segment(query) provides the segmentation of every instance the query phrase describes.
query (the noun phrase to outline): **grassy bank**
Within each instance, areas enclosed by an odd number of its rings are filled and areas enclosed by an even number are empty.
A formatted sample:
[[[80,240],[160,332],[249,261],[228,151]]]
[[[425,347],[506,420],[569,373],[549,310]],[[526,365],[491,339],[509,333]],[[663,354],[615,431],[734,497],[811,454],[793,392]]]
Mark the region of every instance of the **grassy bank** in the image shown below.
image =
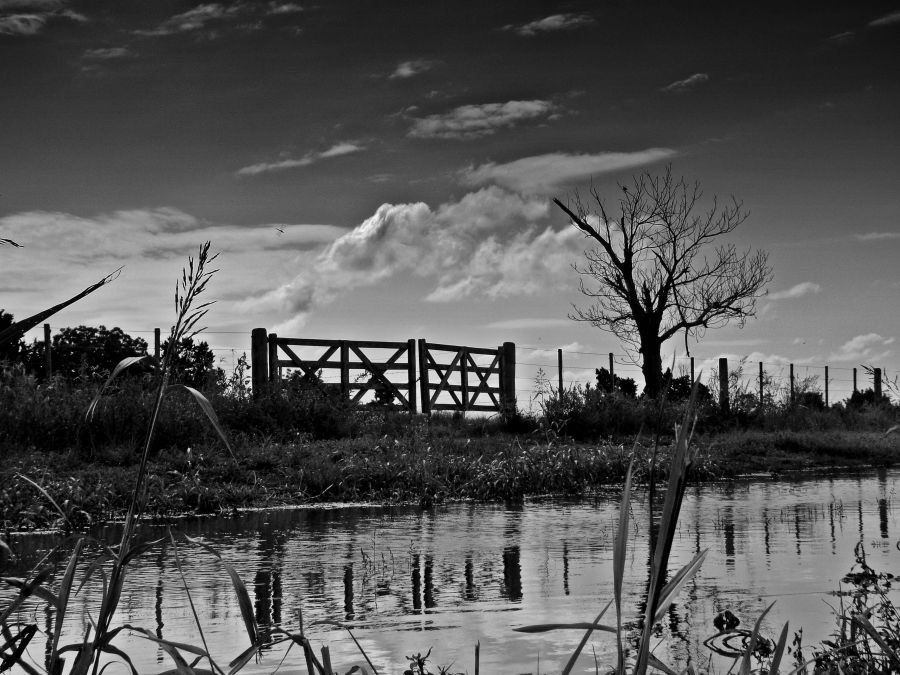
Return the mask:
[[[212,441],[202,441],[185,450],[163,449],[149,461],[149,513],[162,516],[233,509],[337,501],[411,502],[425,506],[445,500],[462,499],[504,501],[545,494],[582,494],[607,484],[621,484],[633,453],[635,460],[635,481],[647,481],[652,454],[650,439],[643,443],[624,442],[577,443],[539,433],[467,435],[449,427],[435,427],[418,418],[402,434],[326,440],[303,438],[283,442],[244,437],[233,443],[235,458]],[[25,475],[44,487],[49,496],[68,513],[73,524],[121,516],[127,508],[138,465],[128,454],[109,449],[86,459],[73,452],[9,452],[1,472],[0,508],[5,528],[46,527],[60,520],[50,501],[17,475]],[[871,432],[799,432],[735,431],[697,437],[698,454],[692,472],[695,480],[710,480],[762,472],[781,474],[802,470],[893,465],[900,456],[900,436]],[[665,478],[670,440],[663,438],[656,461],[656,478]]]

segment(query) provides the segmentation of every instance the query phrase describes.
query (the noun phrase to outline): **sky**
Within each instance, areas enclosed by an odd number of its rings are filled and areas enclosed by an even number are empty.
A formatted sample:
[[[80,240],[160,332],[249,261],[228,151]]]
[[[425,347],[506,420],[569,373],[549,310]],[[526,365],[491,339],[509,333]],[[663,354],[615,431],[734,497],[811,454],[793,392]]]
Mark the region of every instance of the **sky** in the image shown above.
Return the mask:
[[[173,322],[172,287],[186,260],[207,239],[220,254],[209,290],[208,340],[224,363],[249,347],[249,330],[261,326],[282,336],[403,341],[411,338],[488,348],[510,340],[518,345],[520,401],[531,397],[538,366],[555,384],[558,348],[564,351],[564,383],[586,381],[615,352],[618,372],[641,380],[639,370],[614,336],[568,317],[589,301],[578,290],[577,264],[590,244],[550,200],[588,197],[592,184],[615,212],[622,190],[634,174],[672,172],[702,185],[706,200],[739,198],[751,215],[727,241],[767,252],[775,275],[748,324],[708,331],[689,351],[706,370],[718,356],[764,362],[774,374],[792,362],[814,377],[830,365],[833,392],[849,387],[850,368],[870,364],[896,374],[900,356],[900,3],[553,2],[285,2],[128,2],[60,0],[0,0],[0,235],[22,245],[0,248],[0,306],[20,319],[68,297],[122,265],[119,279],[50,319],[53,330],[81,324],[115,326],[146,339]],[[666,344],[665,355],[683,366],[686,347],[681,339]]]

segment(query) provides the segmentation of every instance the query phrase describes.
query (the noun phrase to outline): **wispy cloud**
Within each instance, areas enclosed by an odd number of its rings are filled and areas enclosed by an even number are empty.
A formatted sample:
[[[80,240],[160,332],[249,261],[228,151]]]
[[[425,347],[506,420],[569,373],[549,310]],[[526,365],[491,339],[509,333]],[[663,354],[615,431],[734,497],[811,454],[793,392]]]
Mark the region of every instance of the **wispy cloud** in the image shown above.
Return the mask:
[[[684,79],[673,82],[666,86],[661,88],[661,91],[673,93],[683,93],[696,88],[701,85],[709,81],[709,76],[705,73],[695,73]]]
[[[501,129],[511,127],[526,121],[545,119],[557,112],[556,104],[546,100],[529,100],[527,101],[509,101],[501,103],[491,103],[460,106],[447,113],[433,115],[423,118],[415,119],[408,135],[417,138],[465,139],[473,139],[493,134]]]
[[[813,294],[821,293],[821,285],[811,282],[802,282],[784,290],[770,293],[766,297],[767,300],[776,300],[795,299]]]
[[[125,47],[111,47],[107,48],[98,48],[85,51],[82,58],[94,60],[111,60],[125,58],[134,56],[134,53]]]
[[[869,22],[867,26],[874,27],[882,27],[896,24],[900,24],[900,10],[895,10],[895,11],[888,13]]]
[[[502,330],[534,329],[571,326],[572,319],[555,318],[533,317],[497,321],[486,324],[487,328]]]
[[[272,162],[260,163],[243,167],[235,173],[239,176],[252,176],[270,172],[277,172],[310,165],[321,160],[363,151],[364,147],[355,143],[347,142],[341,142],[324,151],[308,153],[300,158],[288,158]]]
[[[852,31],[845,31],[829,36],[826,40],[830,43],[836,45],[842,45],[847,44],[854,40],[856,34]]]
[[[676,151],[666,148],[652,148],[633,152],[613,152],[585,154],[551,153],[528,157],[501,164],[491,162],[475,167],[470,167],[460,172],[464,183],[475,186],[492,183],[527,194],[551,194],[569,186],[574,182],[613,171],[632,168],[673,157]]]
[[[545,226],[549,208],[545,199],[530,199],[496,187],[488,187],[433,209],[424,203],[384,204],[368,219],[299,265],[301,272],[290,282],[262,296],[248,298],[246,305],[280,312],[299,320],[318,307],[356,288],[371,287],[402,275],[420,278],[424,299],[433,302],[447,302],[472,297],[497,299],[512,296],[528,296],[568,287],[572,283],[570,262],[583,251],[583,238],[576,228],[566,227],[558,231]]]
[[[886,338],[877,333],[869,333],[855,336],[840,347],[837,351],[831,353],[828,358],[831,361],[855,361],[860,362],[873,361],[885,358],[891,355],[891,350],[886,348],[895,342],[894,337]]]
[[[421,74],[431,70],[440,63],[434,60],[420,59],[406,61],[399,63],[393,72],[389,75],[389,79],[407,79]]]
[[[527,353],[530,360],[551,359],[556,359],[560,349],[565,353],[582,353],[587,351],[587,347],[576,341],[556,348],[548,349],[535,349]]]
[[[880,241],[900,239],[900,232],[871,232],[853,235],[859,241],[867,242],[872,241]]]
[[[227,4],[212,2],[198,5],[187,11],[171,16],[153,29],[135,31],[138,35],[151,36],[165,36],[184,33],[204,32],[211,37],[215,35],[216,29],[237,25],[242,29],[256,30],[263,26],[261,19],[268,17],[281,17],[302,12],[302,5],[290,2],[238,2]]]
[[[581,28],[595,23],[594,18],[589,15],[583,14],[564,13],[551,15],[525,24],[515,25],[511,24],[504,26],[504,30],[512,31],[521,36],[530,37],[542,33],[570,30]]]

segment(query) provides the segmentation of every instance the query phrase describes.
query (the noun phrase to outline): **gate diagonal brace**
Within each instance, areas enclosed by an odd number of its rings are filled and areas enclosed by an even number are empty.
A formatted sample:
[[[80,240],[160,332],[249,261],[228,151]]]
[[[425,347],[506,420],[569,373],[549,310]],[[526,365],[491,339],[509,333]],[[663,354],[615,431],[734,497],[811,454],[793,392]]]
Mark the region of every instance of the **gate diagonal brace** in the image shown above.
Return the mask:
[[[474,405],[477,398],[481,393],[486,393],[495,405],[499,406],[498,400],[490,389],[490,385],[488,381],[492,373],[493,368],[498,365],[499,360],[499,356],[495,356],[492,362],[486,369],[477,365],[471,355],[467,353],[467,358],[473,370],[468,372],[474,372],[477,376],[480,382],[470,399],[469,405]]]
[[[449,380],[452,374],[452,370],[459,362],[463,350],[458,350],[450,364],[443,366],[437,364],[429,350],[427,356],[428,360],[431,364],[431,369],[435,371],[441,379],[430,401],[433,405],[435,403],[444,386],[450,387]],[[447,391],[453,399],[457,406],[464,408],[466,407],[453,390],[447,389]],[[447,369],[444,371],[441,370],[442,367]]]
[[[385,372],[389,366],[394,364],[404,352],[408,351],[407,347],[399,349],[383,364],[374,364],[356,345],[351,345],[350,348],[360,359],[364,363],[371,374],[370,378],[356,394],[352,400],[353,403],[358,402],[365,394],[368,390],[372,389],[372,385],[376,380],[386,386],[391,393],[399,399],[403,406],[409,407],[409,403],[407,398],[403,396],[398,387],[386,377]]]
[[[321,364],[327,361],[337,350],[337,346],[332,346],[321,356],[315,361],[305,361],[299,358],[288,345],[278,344],[278,347],[289,357],[293,364],[302,370],[310,380],[322,394],[329,398],[333,398],[333,392],[329,391],[321,381],[317,373]]]

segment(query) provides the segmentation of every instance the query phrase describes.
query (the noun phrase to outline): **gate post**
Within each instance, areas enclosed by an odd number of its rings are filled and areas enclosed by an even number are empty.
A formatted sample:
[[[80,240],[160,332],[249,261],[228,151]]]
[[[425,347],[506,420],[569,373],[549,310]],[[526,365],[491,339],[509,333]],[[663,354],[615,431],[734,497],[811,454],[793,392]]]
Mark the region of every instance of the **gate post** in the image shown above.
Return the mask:
[[[426,415],[431,416],[431,400],[429,382],[428,353],[427,341],[424,339],[418,339],[418,356],[421,408],[421,412]]]
[[[719,360],[719,383],[720,387],[719,400],[720,409],[725,412],[728,412],[730,408],[729,395],[728,359],[722,356]]]
[[[251,362],[252,390],[254,398],[261,396],[266,387],[269,375],[268,360],[268,347],[267,332],[265,328],[254,328],[251,333]]]
[[[407,371],[408,383],[407,398],[409,406],[408,407],[410,414],[415,414],[417,410],[416,393],[416,352],[414,339],[408,339]]]
[[[515,375],[516,354],[514,342],[504,342],[500,349],[501,354],[500,363],[501,404],[503,408],[503,414],[515,414],[516,410]]]
[[[873,368],[873,386],[875,399],[876,403],[881,401],[882,395],[882,368]]]
[[[340,340],[340,373],[341,383],[340,381],[342,401],[344,405],[349,404],[350,397],[349,372],[349,345],[347,340]]]
[[[268,377],[271,387],[274,388],[280,385],[280,377],[281,373],[278,364],[277,334],[271,332],[268,336],[268,350],[269,370]]]

